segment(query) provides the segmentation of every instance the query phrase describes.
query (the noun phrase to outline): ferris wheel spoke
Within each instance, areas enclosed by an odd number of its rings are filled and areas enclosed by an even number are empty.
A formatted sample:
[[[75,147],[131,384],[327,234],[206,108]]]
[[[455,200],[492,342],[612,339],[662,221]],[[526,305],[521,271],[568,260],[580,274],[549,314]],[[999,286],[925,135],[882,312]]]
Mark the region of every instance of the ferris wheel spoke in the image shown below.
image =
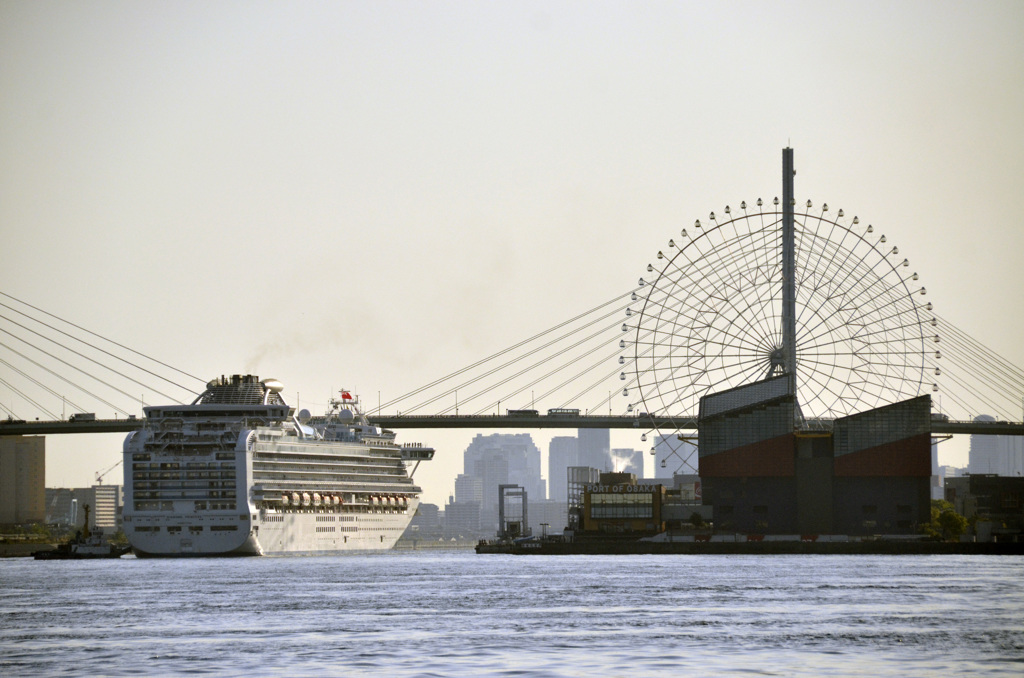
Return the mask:
[[[886,300],[882,303],[876,303],[880,297],[875,296],[868,299],[866,303],[854,304],[851,308],[854,312],[846,322],[851,323],[868,322],[872,316],[876,316],[875,322],[883,322],[898,316],[903,317],[909,314],[896,299],[889,298],[885,296],[881,298]],[[913,318],[914,324],[921,325],[920,317],[916,316],[916,310],[914,307]],[[874,290],[873,294],[889,295],[890,290]],[[890,316],[880,314],[884,312],[889,312]],[[828,320],[823,318],[822,322],[829,320],[831,315]]]
[[[858,298],[869,287],[862,284],[867,277],[873,280],[877,277],[872,275],[873,265],[866,267],[867,253],[863,254],[858,259],[853,252],[837,248],[831,260],[836,261],[836,255],[843,254],[842,258],[838,259],[837,269],[833,272],[827,271],[822,273],[823,280],[827,282],[830,289],[839,290],[838,301],[835,305],[841,307],[848,303],[850,299],[850,287],[856,285],[860,290],[854,297]],[[832,302],[835,297],[829,296],[825,298]],[[859,276],[854,281],[849,280],[855,275]]]
[[[826,324],[833,320],[841,313],[849,314],[856,311],[860,308],[856,302],[863,296],[871,291],[866,288],[851,296],[848,289],[837,295],[828,295],[819,300],[816,308],[812,308],[810,304],[804,304],[804,313],[813,313],[819,316],[819,324]],[[828,315],[820,315],[819,308],[828,307],[832,309]],[[873,296],[867,298],[866,304],[870,306]],[[808,330],[813,331],[813,326]]]
[[[696,311],[696,305],[689,299],[680,299],[676,294],[669,292],[672,299],[680,302],[679,312]],[[707,297],[716,298],[724,304],[729,305],[733,303],[731,299],[723,295],[710,294],[696,303],[707,304]],[[706,277],[702,277],[702,284],[709,284],[714,283],[718,285],[729,283],[723,279],[721,273],[712,280]],[[678,271],[678,267],[674,261],[668,265],[674,267]],[[680,271],[689,277],[690,273],[687,271]],[[728,268],[724,266],[720,270],[725,270]],[[690,298],[694,297],[691,292]],[[734,288],[737,286],[732,284]],[[660,304],[664,307],[664,303]]]
[[[813,338],[816,343],[798,344],[798,354],[800,350],[816,350],[828,346],[832,346],[836,344],[850,339],[863,342],[873,339],[875,343],[887,343],[887,337],[896,330],[909,329],[917,326],[916,322],[904,325],[901,325],[894,328],[880,328],[869,331],[865,326],[854,335],[846,339],[838,339],[831,341],[818,341],[821,337]],[[903,340],[893,337],[892,341],[898,341],[903,342]],[[919,353],[920,349],[907,352]]]
[[[905,286],[904,281],[900,280],[887,288],[878,289],[874,285],[866,286],[855,295],[844,294],[842,299],[843,305],[836,307],[854,312],[846,322],[855,323],[860,322],[864,319],[878,313],[884,305],[894,305],[898,306],[898,302],[891,295],[896,288],[901,285]],[[839,311],[835,311],[832,315],[822,320],[824,322],[833,316]],[[884,303],[879,303],[880,298]]]
[[[855,381],[843,381],[835,379],[831,373],[812,367],[804,378],[808,381],[815,383],[818,388],[813,393],[817,400],[825,402],[821,394],[825,391],[834,398],[833,402],[853,403],[858,400],[857,395],[845,395],[846,392],[855,392]]]
[[[884,307],[880,306],[874,309],[880,313],[863,313],[847,319],[842,325],[862,328],[866,328],[869,322],[874,325],[880,325],[874,333],[887,332],[895,332],[912,328],[921,329],[921,324],[918,319],[904,312],[900,312],[890,305],[891,313],[885,316],[880,315]],[[820,324],[814,328],[806,328],[807,338],[801,342],[810,345],[824,334],[833,332],[833,328],[826,325],[824,332],[818,334],[814,333],[823,326]],[[905,324],[900,325],[890,324],[890,321],[897,321]],[[859,336],[862,332],[858,332],[853,336]]]

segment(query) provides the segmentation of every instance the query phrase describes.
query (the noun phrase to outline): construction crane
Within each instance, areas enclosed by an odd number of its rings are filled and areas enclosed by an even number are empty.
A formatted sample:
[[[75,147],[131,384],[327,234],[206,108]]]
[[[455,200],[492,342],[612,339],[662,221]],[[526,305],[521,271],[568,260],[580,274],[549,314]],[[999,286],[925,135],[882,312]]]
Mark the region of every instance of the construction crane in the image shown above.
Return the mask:
[[[122,463],[123,459],[116,461],[115,464],[104,470],[100,472],[96,472],[95,476],[97,485],[102,485],[102,481],[104,476],[108,473],[113,470]]]

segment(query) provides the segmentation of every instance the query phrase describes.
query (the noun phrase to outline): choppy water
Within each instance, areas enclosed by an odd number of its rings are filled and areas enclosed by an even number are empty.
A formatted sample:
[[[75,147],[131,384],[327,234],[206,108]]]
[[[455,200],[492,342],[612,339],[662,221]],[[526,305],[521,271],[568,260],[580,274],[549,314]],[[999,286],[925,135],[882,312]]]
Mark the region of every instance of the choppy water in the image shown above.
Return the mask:
[[[684,674],[695,675],[851,676],[1024,675],[1024,557],[709,556],[512,557],[424,551],[324,558],[296,558],[42,562],[23,559],[0,560],[0,673],[4,675],[411,675],[434,676],[470,675],[563,676]]]

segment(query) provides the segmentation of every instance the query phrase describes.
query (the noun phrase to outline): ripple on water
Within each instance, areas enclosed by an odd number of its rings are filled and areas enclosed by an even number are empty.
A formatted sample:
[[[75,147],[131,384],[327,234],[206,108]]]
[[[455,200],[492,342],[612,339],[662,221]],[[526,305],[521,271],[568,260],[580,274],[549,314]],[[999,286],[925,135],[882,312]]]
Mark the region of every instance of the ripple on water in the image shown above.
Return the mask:
[[[841,676],[1021,675],[1024,657],[1024,557],[641,556],[533,558],[485,557],[463,552],[416,552],[347,557],[45,563],[22,559],[0,560],[0,672],[4,675],[241,675],[451,675],[560,676],[647,674]]]

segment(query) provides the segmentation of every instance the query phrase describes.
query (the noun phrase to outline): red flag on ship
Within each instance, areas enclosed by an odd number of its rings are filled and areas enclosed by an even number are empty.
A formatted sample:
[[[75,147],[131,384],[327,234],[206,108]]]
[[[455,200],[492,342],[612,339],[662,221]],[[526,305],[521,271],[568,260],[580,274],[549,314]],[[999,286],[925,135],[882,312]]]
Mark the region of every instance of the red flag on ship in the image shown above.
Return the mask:
[[[347,391],[343,391],[341,395],[343,400],[352,400],[353,396],[348,392]]]

